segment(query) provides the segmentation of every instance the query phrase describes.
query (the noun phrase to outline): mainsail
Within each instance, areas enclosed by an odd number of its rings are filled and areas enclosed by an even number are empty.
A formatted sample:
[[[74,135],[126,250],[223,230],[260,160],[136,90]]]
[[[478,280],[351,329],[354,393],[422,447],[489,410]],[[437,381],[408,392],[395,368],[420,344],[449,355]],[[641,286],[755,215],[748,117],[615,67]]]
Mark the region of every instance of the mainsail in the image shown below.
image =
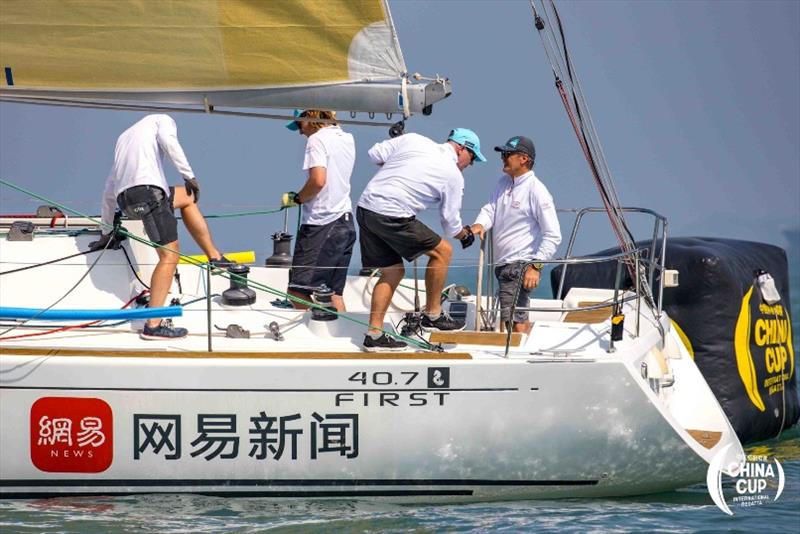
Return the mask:
[[[449,82],[441,79],[429,84],[408,83],[406,66],[385,0],[173,0],[166,2],[146,0],[3,0],[0,10],[0,62],[5,74],[0,81],[0,96],[3,100],[102,104],[106,107],[135,103],[192,106],[208,110],[218,107],[251,108],[318,108],[386,113],[430,112],[430,105],[449,94]]]

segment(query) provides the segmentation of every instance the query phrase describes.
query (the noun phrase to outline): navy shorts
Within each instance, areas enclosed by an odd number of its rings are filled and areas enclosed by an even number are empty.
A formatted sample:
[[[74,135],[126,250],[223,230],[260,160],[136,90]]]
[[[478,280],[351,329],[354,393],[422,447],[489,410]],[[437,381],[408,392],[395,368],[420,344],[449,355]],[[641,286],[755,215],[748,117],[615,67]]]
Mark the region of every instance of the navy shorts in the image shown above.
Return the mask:
[[[289,289],[310,296],[314,289],[324,284],[338,295],[342,295],[346,283],[347,273],[356,237],[355,227],[351,213],[346,213],[333,222],[323,225],[313,225],[305,224],[300,226],[295,246],[292,264],[289,275]]]
[[[501,313],[501,320],[505,322],[509,321],[511,316],[511,309],[517,285],[522,274],[522,269],[523,263],[512,263],[501,265],[495,267],[495,275],[499,281],[498,290],[498,295],[500,303]],[[516,304],[517,307],[529,307],[529,302],[530,290],[524,288],[521,284]],[[529,311],[515,311],[513,319],[515,323],[522,323],[528,320],[529,315]]]
[[[142,221],[147,235],[151,241],[161,245],[165,245],[178,240],[177,221],[173,212],[174,188],[170,186],[168,195],[161,187],[149,185],[142,185],[128,188],[117,196],[117,203],[121,210],[128,218]]]
[[[415,217],[399,218],[385,216],[358,206],[357,213],[360,235],[360,244],[363,267],[371,269],[388,267],[392,265],[401,264],[403,259],[411,261],[438,246],[442,238]]]

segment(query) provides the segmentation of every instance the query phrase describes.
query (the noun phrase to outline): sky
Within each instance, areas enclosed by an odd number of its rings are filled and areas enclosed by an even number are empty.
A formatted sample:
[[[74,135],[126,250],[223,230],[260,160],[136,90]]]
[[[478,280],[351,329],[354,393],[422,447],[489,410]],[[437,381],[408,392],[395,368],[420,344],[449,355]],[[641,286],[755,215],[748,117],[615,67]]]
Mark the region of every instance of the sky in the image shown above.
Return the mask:
[[[571,54],[623,205],[647,207],[668,217],[670,236],[710,236],[760,241],[797,249],[800,244],[789,242],[785,231],[800,228],[800,1],[624,1],[586,0],[558,2]],[[443,141],[451,127],[469,127],[479,134],[488,162],[465,170],[464,223],[471,222],[492,191],[503,167],[492,147],[517,134],[531,137],[537,146],[536,175],[548,186],[558,207],[599,206],[599,197],[559,98],[527,1],[441,0],[437,1],[389,0],[408,71],[451,78],[453,96],[435,105],[431,117],[414,116],[406,129]],[[112,161],[116,137],[143,113],[0,104],[0,177],[85,212],[99,213],[101,191]],[[208,214],[275,208],[285,190],[299,190],[304,180],[301,168],[305,138],[284,129],[282,121],[175,113],[179,138],[202,187],[200,207]],[[270,235],[283,227],[283,215],[210,221],[215,240],[222,250],[255,250],[261,263],[271,252]],[[357,161],[351,184],[354,204],[375,170],[365,154],[371,145],[388,137],[385,127],[347,127],[356,137]],[[578,252],[589,253],[614,244],[606,219],[597,217],[578,242]],[[39,203],[3,187],[0,191],[0,212],[32,212]],[[456,243],[455,266],[477,263],[477,247],[462,252]],[[638,237],[649,238],[649,222],[632,221]],[[560,220],[565,243],[573,220],[565,214]],[[192,253],[198,249],[183,231],[181,248]],[[169,182],[180,185],[178,174],[167,164]],[[436,213],[422,218],[439,232]]]

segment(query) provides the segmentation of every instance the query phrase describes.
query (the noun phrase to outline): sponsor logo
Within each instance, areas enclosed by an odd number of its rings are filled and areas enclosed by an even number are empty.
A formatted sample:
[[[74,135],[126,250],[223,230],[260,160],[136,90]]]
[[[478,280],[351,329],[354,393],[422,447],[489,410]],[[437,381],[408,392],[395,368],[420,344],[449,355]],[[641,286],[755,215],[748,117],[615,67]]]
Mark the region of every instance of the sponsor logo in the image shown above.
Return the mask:
[[[794,375],[794,354],[792,342],[791,323],[788,310],[780,304],[769,305],[762,302],[755,284],[744,295],[735,329],[734,340],[736,359],[739,374],[750,401],[761,412],[766,411],[771,396],[778,394],[778,403],[785,387]],[[778,411],[776,406],[775,411],[777,417]]]
[[[98,473],[104,471],[111,465],[113,458],[113,420],[111,407],[103,400],[94,398],[54,397],[43,397],[33,403],[30,413],[30,447],[32,464],[40,470],[50,472]]]
[[[428,388],[448,388],[450,383],[449,368],[445,367],[439,367],[435,368],[428,368]]]
[[[729,515],[734,515],[727,501],[723,488],[723,475],[730,479],[733,490],[733,495],[730,500],[732,504],[741,507],[749,507],[762,505],[768,502],[773,502],[778,500],[785,486],[785,475],[780,462],[775,458],[771,463],[765,455],[747,455],[744,461],[732,461],[725,470],[725,463],[731,445],[729,444],[717,453],[709,465],[707,476],[708,491],[714,502],[722,511]],[[730,475],[725,475],[725,471]]]

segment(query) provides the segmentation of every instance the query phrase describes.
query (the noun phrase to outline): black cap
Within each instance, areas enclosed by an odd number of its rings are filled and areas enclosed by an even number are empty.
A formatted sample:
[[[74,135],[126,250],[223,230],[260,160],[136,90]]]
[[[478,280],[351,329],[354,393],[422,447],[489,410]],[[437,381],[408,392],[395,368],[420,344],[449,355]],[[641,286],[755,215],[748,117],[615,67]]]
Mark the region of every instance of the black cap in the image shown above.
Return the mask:
[[[493,150],[500,152],[519,152],[528,155],[533,162],[535,159],[535,147],[531,139],[523,136],[513,136],[502,146],[496,146]]]

